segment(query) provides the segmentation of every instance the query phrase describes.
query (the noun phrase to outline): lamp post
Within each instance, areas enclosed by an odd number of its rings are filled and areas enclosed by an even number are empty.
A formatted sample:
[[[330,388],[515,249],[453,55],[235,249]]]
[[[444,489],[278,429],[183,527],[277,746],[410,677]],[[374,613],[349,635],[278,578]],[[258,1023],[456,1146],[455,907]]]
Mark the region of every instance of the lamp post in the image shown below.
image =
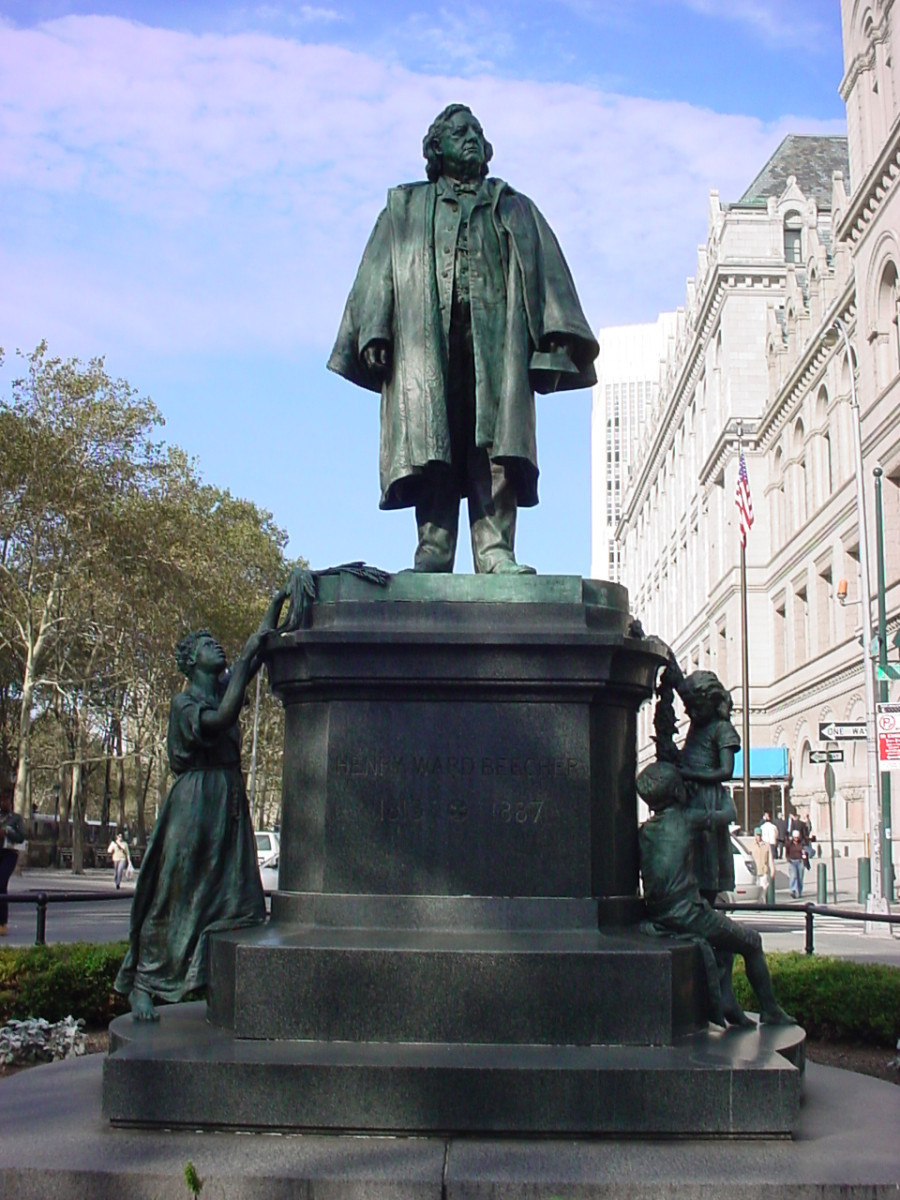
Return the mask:
[[[880,791],[880,774],[877,756],[875,705],[875,664],[873,656],[873,638],[865,488],[862,450],[861,417],[856,387],[853,355],[845,324],[837,317],[832,327],[840,337],[846,354],[851,394],[852,423],[855,457],[863,645],[863,666],[866,719],[867,775],[867,812],[869,833],[871,869],[870,893],[867,902],[867,911],[877,912],[885,910]],[[876,931],[877,923],[866,925],[867,931]]]

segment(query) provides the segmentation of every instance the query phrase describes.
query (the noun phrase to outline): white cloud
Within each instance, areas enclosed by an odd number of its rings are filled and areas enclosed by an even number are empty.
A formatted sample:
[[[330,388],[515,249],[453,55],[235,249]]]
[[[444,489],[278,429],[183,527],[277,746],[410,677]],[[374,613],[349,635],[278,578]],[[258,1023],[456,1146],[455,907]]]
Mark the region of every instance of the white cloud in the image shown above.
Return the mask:
[[[122,342],[157,349],[329,346],[367,235],[390,184],[422,177],[421,139],[432,117],[448,101],[462,99],[476,109],[495,148],[494,171],[534,198],[554,225],[572,266],[589,318],[596,323],[648,318],[683,301],[684,277],[694,269],[693,249],[705,236],[706,192],[718,186],[725,200],[740,194],[785,132],[839,132],[839,125],[785,119],[770,127],[750,117],[721,115],[685,104],[625,97],[575,85],[417,73],[375,56],[252,33],[206,36],[151,28],[112,18],[72,17],[29,30],[0,29],[0,274],[0,344],[29,344],[58,334],[85,355]]]
[[[814,13],[821,0],[777,0],[718,0],[673,0],[673,2],[704,16],[742,24],[769,43],[799,45],[815,50],[824,28],[823,22]]]
[[[283,5],[261,4],[254,8],[251,15],[263,23],[284,23],[292,27],[300,27],[313,23],[331,23],[344,20],[344,15],[334,9],[304,4],[292,7]]]

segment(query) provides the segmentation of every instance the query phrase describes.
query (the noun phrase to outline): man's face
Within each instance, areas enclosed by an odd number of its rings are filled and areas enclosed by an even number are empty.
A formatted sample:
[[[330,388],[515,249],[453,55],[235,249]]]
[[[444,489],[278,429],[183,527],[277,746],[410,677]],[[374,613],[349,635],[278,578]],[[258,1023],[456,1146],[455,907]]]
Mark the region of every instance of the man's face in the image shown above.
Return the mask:
[[[440,148],[443,164],[443,173],[453,178],[469,180],[479,178],[485,159],[485,142],[479,122],[471,113],[461,111],[454,114],[444,125],[440,140]]]

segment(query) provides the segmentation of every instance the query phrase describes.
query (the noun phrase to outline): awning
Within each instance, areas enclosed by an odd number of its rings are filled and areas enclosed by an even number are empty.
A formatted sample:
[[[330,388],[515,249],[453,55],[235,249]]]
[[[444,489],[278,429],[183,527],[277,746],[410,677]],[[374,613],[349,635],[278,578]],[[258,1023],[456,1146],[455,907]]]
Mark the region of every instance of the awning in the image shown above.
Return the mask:
[[[783,747],[750,747],[750,777],[752,781],[765,781],[782,782],[790,779],[789,756],[788,748]],[[739,782],[743,777],[743,751],[737,751],[732,779]]]

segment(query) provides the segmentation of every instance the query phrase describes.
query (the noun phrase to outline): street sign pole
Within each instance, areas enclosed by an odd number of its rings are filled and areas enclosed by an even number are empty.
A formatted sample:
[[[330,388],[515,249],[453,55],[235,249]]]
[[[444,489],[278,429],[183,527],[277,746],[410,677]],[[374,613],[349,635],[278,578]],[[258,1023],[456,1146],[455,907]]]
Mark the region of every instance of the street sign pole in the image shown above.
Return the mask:
[[[854,358],[844,321],[837,317],[833,323],[842,341],[846,355],[851,395],[851,422],[854,445],[855,473],[859,543],[859,569],[863,643],[863,667],[867,738],[867,803],[872,875],[867,911],[882,913],[886,908],[883,885],[883,864],[881,840],[880,772],[877,759],[875,708],[875,663],[872,653],[871,577],[869,563],[865,481],[863,463],[860,407],[856,386]],[[880,932],[878,922],[865,924],[866,933]]]
[[[889,699],[889,684],[885,676],[887,672],[886,597],[882,487],[883,468],[877,467],[873,471],[875,482],[877,583],[878,603],[879,673],[882,680],[880,684],[880,701],[885,704]],[[889,901],[894,896],[894,878],[892,854],[891,778],[889,769],[881,773],[881,798],[882,842],[885,893]]]
[[[833,813],[833,801],[836,790],[836,780],[834,771],[829,761],[825,766],[824,775],[824,784],[828,802],[832,873],[833,897],[835,907],[838,903],[836,879],[836,858]]]

